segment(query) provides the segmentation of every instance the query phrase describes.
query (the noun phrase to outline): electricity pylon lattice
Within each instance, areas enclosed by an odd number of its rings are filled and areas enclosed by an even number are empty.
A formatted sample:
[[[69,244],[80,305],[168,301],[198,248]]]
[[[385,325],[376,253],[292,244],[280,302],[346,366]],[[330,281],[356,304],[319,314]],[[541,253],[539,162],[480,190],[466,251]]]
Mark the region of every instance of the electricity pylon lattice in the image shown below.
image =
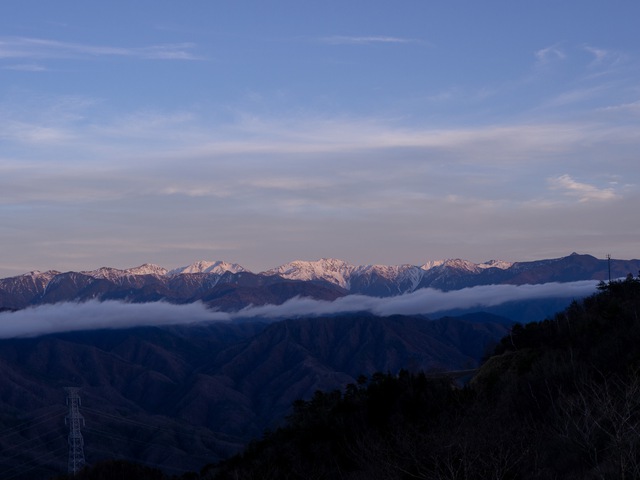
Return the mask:
[[[83,448],[84,444],[81,432],[81,426],[85,426],[84,417],[80,414],[79,407],[81,403],[80,397],[78,393],[80,389],[75,387],[65,387],[67,394],[67,404],[69,408],[69,412],[65,419],[66,423],[69,427],[69,435],[68,440],[69,446],[68,473],[75,475],[78,472],[84,467],[85,463],[84,452]]]

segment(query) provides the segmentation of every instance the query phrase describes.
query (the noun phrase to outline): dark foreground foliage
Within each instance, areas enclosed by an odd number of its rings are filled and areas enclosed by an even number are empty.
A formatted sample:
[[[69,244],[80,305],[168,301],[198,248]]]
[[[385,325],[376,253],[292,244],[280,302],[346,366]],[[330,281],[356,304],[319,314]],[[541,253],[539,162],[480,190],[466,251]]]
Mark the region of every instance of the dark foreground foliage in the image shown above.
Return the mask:
[[[377,374],[347,387],[344,392],[317,392],[311,400],[296,402],[285,427],[266,434],[263,439],[250,445],[244,453],[221,463],[208,466],[190,478],[213,480],[242,479],[421,479],[437,480],[532,479],[640,479],[640,278],[629,277],[624,281],[600,285],[601,292],[543,322],[514,326],[467,387],[457,388],[447,379],[430,378],[424,374]],[[75,477],[87,479],[108,478],[99,476]],[[140,474],[137,478],[159,478]]]

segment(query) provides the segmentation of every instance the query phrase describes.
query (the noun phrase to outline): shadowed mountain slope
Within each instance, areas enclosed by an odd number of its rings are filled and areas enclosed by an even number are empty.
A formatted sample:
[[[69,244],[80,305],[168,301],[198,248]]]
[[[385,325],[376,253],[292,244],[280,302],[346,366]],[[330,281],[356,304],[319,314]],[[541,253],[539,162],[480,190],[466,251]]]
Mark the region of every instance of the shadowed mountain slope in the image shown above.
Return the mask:
[[[168,473],[192,470],[238,451],[251,439],[278,425],[296,399],[309,398],[318,390],[341,388],[363,374],[402,369],[461,369],[476,365],[485,345],[498,340],[506,330],[498,317],[430,320],[420,317],[398,317],[380,318],[368,314],[289,320],[272,323],[219,323],[188,327],[154,328],[66,333],[35,338],[0,341],[0,430],[7,433],[0,438],[0,471],[16,474],[16,478],[29,478],[64,471],[66,465],[65,386],[80,386],[82,401],[81,413],[85,416],[85,455],[89,463],[108,458],[125,459],[162,467]],[[22,474],[28,465],[36,465],[36,470]],[[29,443],[28,452],[19,447]]]

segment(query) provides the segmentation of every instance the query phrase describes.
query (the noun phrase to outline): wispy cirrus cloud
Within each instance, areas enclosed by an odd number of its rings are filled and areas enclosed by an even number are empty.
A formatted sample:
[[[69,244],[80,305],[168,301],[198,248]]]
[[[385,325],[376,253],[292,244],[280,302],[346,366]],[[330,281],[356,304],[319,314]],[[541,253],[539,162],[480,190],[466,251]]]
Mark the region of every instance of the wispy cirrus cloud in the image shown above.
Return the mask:
[[[617,199],[618,196],[613,188],[599,188],[593,185],[576,181],[568,173],[557,177],[551,178],[549,179],[549,183],[552,189],[563,191],[566,195],[578,198],[580,202],[597,201],[605,201]]]
[[[558,46],[554,45],[541,49],[537,50],[534,55],[539,65],[543,65],[548,63],[554,60],[563,60],[566,58],[566,54]]]
[[[600,111],[613,112],[621,112],[636,113],[640,113],[640,100],[638,101],[632,102],[615,105],[610,106],[599,109]]]
[[[425,43],[421,40],[408,38],[389,36],[353,36],[336,35],[332,36],[322,37],[319,40],[323,43],[333,45],[362,45],[385,44],[398,44],[421,43]]]
[[[583,49],[594,57],[591,63],[590,67],[596,67],[606,65],[614,65],[618,63],[624,59],[625,55],[619,52],[607,49],[595,47],[588,45],[584,45]]]
[[[560,93],[542,104],[540,108],[553,108],[582,103],[604,96],[612,87],[606,84],[585,88],[580,88]]]
[[[201,59],[193,51],[196,46],[192,43],[162,44],[139,47],[122,47],[86,44],[31,37],[2,37],[0,41],[0,59],[49,59],[111,57],[135,58],[139,59],[180,60],[196,60]]]
[[[572,123],[497,125],[456,128],[407,127],[390,119],[309,117],[281,118],[241,116],[229,124],[218,125],[195,111],[140,111],[88,122],[95,104],[89,99],[71,97],[52,102],[48,107],[39,102],[37,115],[21,115],[18,106],[7,106],[5,115],[0,114],[0,137],[19,157],[24,150],[29,153],[19,160],[22,165],[27,159],[39,168],[16,171],[5,177],[4,198],[13,204],[17,199],[56,200],[69,201],[73,196],[108,199],[147,193],[218,198],[254,198],[258,194],[277,202],[305,199],[315,204],[334,205],[334,201],[360,205],[368,204],[375,199],[389,203],[386,192],[392,199],[424,198],[427,184],[429,197],[454,193],[445,187],[445,177],[458,187],[495,200],[497,189],[482,193],[488,182],[496,182],[494,174],[471,175],[461,178],[452,173],[451,165],[480,170],[529,165],[531,154],[540,159],[538,169],[543,171],[568,152],[579,150],[587,143],[593,147],[616,138],[623,144],[625,132],[606,130],[600,124]],[[540,186],[552,174],[552,170],[540,175]],[[618,167],[610,162],[608,169],[615,171]],[[359,194],[371,198],[365,203]],[[318,155],[324,160],[317,164]]]
[[[47,71],[46,67],[42,65],[31,63],[27,64],[17,64],[9,65],[2,67],[5,70],[21,71],[28,72],[40,72]]]

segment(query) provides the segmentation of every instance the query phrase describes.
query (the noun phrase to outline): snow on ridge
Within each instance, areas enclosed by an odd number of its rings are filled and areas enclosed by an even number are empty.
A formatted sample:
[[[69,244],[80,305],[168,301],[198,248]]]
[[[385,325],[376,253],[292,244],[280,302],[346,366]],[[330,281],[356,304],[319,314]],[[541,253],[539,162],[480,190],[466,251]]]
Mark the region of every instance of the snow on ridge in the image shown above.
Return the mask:
[[[150,275],[163,276],[167,274],[167,270],[164,268],[154,264],[146,263],[137,267],[130,268],[125,270],[126,273],[133,275]]]
[[[472,262],[467,260],[456,258],[458,259],[450,259],[427,262],[419,267],[423,270],[430,270],[434,268],[443,268],[447,267],[474,273],[491,268],[498,268],[504,270],[512,267],[513,263],[500,260],[491,260],[478,264]]]
[[[453,259],[430,261],[420,266],[408,264],[398,265],[385,265],[375,264],[355,266],[342,260],[331,258],[324,258],[314,261],[307,261],[297,260],[260,273],[266,275],[278,275],[286,279],[307,281],[316,280],[327,281],[346,289],[350,289],[352,279],[356,277],[375,275],[397,282],[408,281],[411,285],[410,290],[415,289],[419,284],[425,272],[434,268],[443,269],[451,269],[473,273],[478,273],[488,268],[497,268],[506,269],[511,267],[511,263],[497,260],[493,260],[480,264],[476,264],[470,261],[462,259]]]
[[[392,281],[409,282],[416,287],[426,271],[433,269],[451,269],[473,273],[478,273],[489,268],[496,268],[504,270],[511,268],[517,264],[499,260],[492,260],[479,264],[461,259],[453,259],[429,261],[421,265],[404,264],[400,265],[384,265],[380,264],[354,265],[336,258],[323,258],[314,261],[296,260],[259,273],[259,275],[277,275],[287,279],[304,281],[319,280],[330,282],[348,290],[354,277],[378,276]],[[95,278],[115,281],[127,276],[152,275],[160,277],[194,273],[203,273],[222,275],[228,273],[250,272],[238,264],[221,261],[207,261],[201,260],[186,266],[169,270],[154,264],[146,263],[137,267],[122,269],[104,267],[94,270],[77,272]],[[48,282],[61,272],[51,270],[46,272],[34,271],[18,276]]]
[[[126,276],[151,275],[164,276],[167,272],[167,270],[157,265],[147,263],[142,265],[124,270],[110,267],[102,267],[95,270],[78,272],[84,275],[99,279],[104,279],[113,281]]]
[[[82,271],[78,273],[94,278],[112,280],[119,277],[126,275],[125,271],[119,269],[108,267],[101,267],[101,268],[89,271]]]
[[[284,278],[292,280],[324,280],[342,287],[346,289],[350,289],[350,276],[358,268],[342,260],[331,258],[323,258],[316,261],[307,261],[297,260],[266,271],[261,273],[265,275],[278,275]]]
[[[385,265],[376,264],[372,265],[366,265],[355,267],[353,274],[358,275],[365,275],[374,273],[379,276],[392,280],[399,279],[403,279],[407,277],[414,277],[416,273],[420,271],[420,267],[411,264],[393,265]]]
[[[435,261],[428,261],[424,264],[420,266],[421,269],[427,271],[425,270],[429,270],[433,268],[442,266],[445,262],[445,260],[439,260]]]
[[[48,278],[50,279],[57,275],[61,273],[61,272],[54,270],[50,270],[43,272],[36,270],[14,277],[15,278],[21,277],[22,278],[32,278],[30,279],[39,278]],[[13,277],[8,277],[11,278]]]
[[[395,265],[384,265],[377,264],[373,265],[357,266],[352,276],[368,276],[375,275],[397,284],[398,292],[412,292],[417,288],[424,275],[424,271],[418,266],[409,264]]]
[[[316,261],[307,261],[297,260],[260,273],[266,275],[278,275],[286,279],[307,281],[316,280],[327,281],[348,290],[351,288],[351,282],[354,278],[375,275],[393,281],[408,281],[414,289],[422,278],[420,267],[411,264],[395,265],[387,265],[373,264],[356,266],[342,260],[331,258],[323,258]]]
[[[500,260],[490,260],[488,261],[477,265],[480,269],[495,268],[502,269],[500,270],[505,270],[510,268],[513,266],[513,262],[509,262]]]
[[[470,261],[458,258],[456,259],[450,259],[435,261],[429,261],[420,267],[424,270],[431,270],[436,268],[441,269],[448,267],[453,268],[457,270],[463,270],[471,272],[476,273],[479,269],[478,265]]]
[[[248,271],[246,269],[238,264],[221,261],[206,261],[200,260],[189,265],[172,270],[167,273],[168,276],[173,276],[181,274],[204,273],[209,273],[222,275],[226,272],[236,273]]]

